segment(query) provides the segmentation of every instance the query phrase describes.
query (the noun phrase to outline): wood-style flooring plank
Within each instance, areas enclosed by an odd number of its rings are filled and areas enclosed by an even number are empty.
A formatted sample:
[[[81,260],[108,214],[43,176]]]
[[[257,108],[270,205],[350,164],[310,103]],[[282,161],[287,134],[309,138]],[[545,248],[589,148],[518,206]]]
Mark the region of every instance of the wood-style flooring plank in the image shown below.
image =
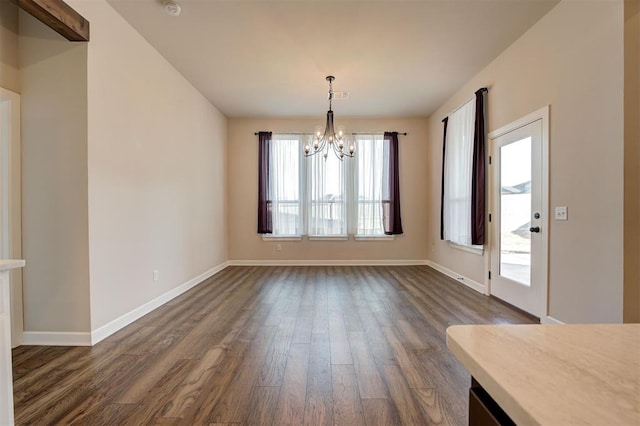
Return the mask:
[[[331,364],[353,364],[344,318],[344,309],[343,304],[345,303],[342,289],[336,282],[335,272],[330,269],[332,272],[329,279],[328,296],[329,322],[329,330],[331,353]]]
[[[421,408],[423,414],[430,425],[446,425],[467,424],[466,417],[454,416],[452,410],[448,404],[446,404],[437,389],[413,389],[412,391]]]
[[[261,326],[263,327],[249,326],[240,334],[244,339],[239,341],[243,343],[244,350],[234,346],[229,350],[228,357],[238,361],[233,363],[235,367],[227,372],[227,366],[221,365],[218,369],[224,378],[221,382],[222,386],[209,396],[204,396],[210,401],[204,406],[208,407],[199,414],[210,413],[205,417],[209,423],[234,423],[242,421],[252,390],[256,385],[266,358],[273,348],[274,337],[277,331],[277,326]],[[261,316],[264,320],[268,312],[264,310]],[[196,423],[200,422],[200,417],[196,417]]]
[[[205,384],[215,372],[224,357],[224,350],[220,347],[213,347],[201,360],[195,364],[194,368],[189,371],[187,376],[171,395],[164,407],[163,412],[163,417],[178,418],[182,418],[184,413],[197,399],[203,389]]]
[[[239,373],[243,358],[226,355],[214,373],[211,380],[207,381],[205,386],[198,397],[185,411],[182,415],[185,424],[208,424],[214,422],[209,420],[209,416],[214,410],[232,382],[235,376]]]
[[[318,425],[333,425],[333,394],[329,337],[328,333],[313,333],[311,338],[309,362],[307,377],[307,383],[304,424],[309,426]]]
[[[390,397],[396,408],[402,424],[411,425],[415,425],[428,424],[425,418],[422,416],[422,412],[414,397],[402,371],[398,366],[392,365],[384,365],[383,370],[385,379],[390,393]]]
[[[398,365],[400,368],[406,381],[411,388],[423,388],[427,386],[423,377],[418,370],[416,365],[412,360],[411,355],[398,339],[393,329],[385,326],[384,332],[393,351]]]
[[[322,269],[317,267],[310,270],[310,274],[314,282],[316,282],[316,288],[314,296],[314,314],[312,330],[313,333],[321,333],[328,332],[329,328],[328,292],[327,289],[326,275],[322,273]]]
[[[304,423],[305,407],[310,344],[294,344],[289,354],[289,359],[286,365],[286,372],[279,396],[274,423],[280,425],[300,425]]]
[[[532,323],[535,319],[474,291],[426,266],[315,266],[285,267],[231,266],[92,347],[21,347],[13,350],[15,413],[16,424],[138,425],[143,424],[198,425],[217,424],[392,425],[415,424],[466,424],[469,374],[446,348],[445,329],[450,324]]]
[[[187,359],[182,359],[176,361],[168,370],[162,373],[160,380],[157,381],[152,389],[149,389],[140,402],[131,413],[127,421],[136,424],[149,424],[162,421],[163,411],[166,405],[164,401],[164,396],[173,394],[182,381],[186,373],[195,366],[196,361]]]
[[[253,389],[249,404],[250,409],[247,414],[245,424],[261,426],[273,424],[273,420],[276,415],[276,411],[280,390],[280,386],[270,387],[262,387],[256,386]]]
[[[395,407],[389,399],[363,399],[362,402],[363,412],[367,426],[385,426],[402,424]]]
[[[301,300],[299,313],[296,320],[296,324],[294,333],[292,343],[305,343],[309,344],[311,341],[311,336],[313,328],[313,313],[314,315],[313,305],[304,305],[304,294],[302,300]]]
[[[332,366],[333,405],[334,421],[335,425],[355,426],[356,425],[365,425],[363,410],[354,369],[352,365],[338,364]]]
[[[385,386],[380,376],[373,357],[367,343],[363,332],[350,332],[349,337],[350,345],[354,363],[355,372],[360,394],[360,398],[365,399],[370,399],[387,398],[387,394],[385,390]]]

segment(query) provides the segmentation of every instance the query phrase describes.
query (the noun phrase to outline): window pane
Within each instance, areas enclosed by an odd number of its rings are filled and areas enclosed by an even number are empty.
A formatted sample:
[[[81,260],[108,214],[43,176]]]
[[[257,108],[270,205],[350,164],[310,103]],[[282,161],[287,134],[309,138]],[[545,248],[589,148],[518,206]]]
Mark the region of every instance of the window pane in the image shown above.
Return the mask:
[[[300,142],[296,136],[276,135],[272,141],[271,170],[271,196],[273,207],[273,235],[301,235],[301,230],[299,170]]]
[[[309,235],[346,235],[346,223],[345,219],[346,215],[345,207],[344,203],[333,201],[327,202],[312,202],[310,212],[310,226]]]
[[[449,116],[446,137],[446,146],[444,164],[444,186],[442,207],[443,211],[443,227],[444,239],[460,245],[472,247],[471,240],[471,212],[473,140],[475,121],[475,100],[470,100]]]
[[[358,137],[356,154],[357,168],[356,178],[357,184],[357,235],[384,235],[383,224],[382,190],[383,168],[383,137],[380,135],[364,135]]]
[[[309,170],[310,202],[308,219],[309,227],[309,235],[347,235],[345,184],[345,162],[338,159],[330,152],[326,159],[320,154],[307,158]]]
[[[274,136],[271,151],[271,169],[270,198],[272,202],[273,225],[274,235],[303,235],[325,236],[346,235],[351,232],[360,235],[383,235],[383,188],[385,160],[384,147],[384,139],[382,135],[357,136],[356,145],[356,158],[341,161],[330,152],[326,159],[322,154],[307,157],[303,157],[304,136],[279,134]]]
[[[531,137],[508,144],[500,148],[500,181],[501,185],[500,208],[500,273],[503,277],[511,279],[525,285],[530,286],[531,264],[531,235],[529,229],[531,222]]]

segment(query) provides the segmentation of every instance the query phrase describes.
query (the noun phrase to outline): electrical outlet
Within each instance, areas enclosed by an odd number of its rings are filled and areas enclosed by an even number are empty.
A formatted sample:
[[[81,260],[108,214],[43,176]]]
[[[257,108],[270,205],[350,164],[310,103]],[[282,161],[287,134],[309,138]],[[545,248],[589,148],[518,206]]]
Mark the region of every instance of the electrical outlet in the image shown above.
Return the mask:
[[[276,243],[276,250],[277,252],[281,252],[282,250],[282,245],[278,243],[277,245]]]
[[[153,281],[155,282],[159,280],[159,272],[158,270],[154,270],[153,273]]]

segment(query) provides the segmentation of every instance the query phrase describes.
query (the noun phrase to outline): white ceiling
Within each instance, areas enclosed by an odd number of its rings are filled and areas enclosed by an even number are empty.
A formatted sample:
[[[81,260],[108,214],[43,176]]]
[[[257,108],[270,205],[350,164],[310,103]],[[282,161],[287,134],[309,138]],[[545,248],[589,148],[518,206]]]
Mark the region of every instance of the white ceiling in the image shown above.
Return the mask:
[[[176,0],[182,7],[182,15],[173,18],[164,12],[161,0],[108,0],[112,6],[227,117],[312,117],[323,113],[328,108],[326,75],[335,75],[334,90],[351,92],[348,100],[339,100],[334,103],[335,115],[357,117],[397,117],[428,116],[464,83],[489,63],[553,7],[559,0],[387,0],[383,1],[253,0]]]

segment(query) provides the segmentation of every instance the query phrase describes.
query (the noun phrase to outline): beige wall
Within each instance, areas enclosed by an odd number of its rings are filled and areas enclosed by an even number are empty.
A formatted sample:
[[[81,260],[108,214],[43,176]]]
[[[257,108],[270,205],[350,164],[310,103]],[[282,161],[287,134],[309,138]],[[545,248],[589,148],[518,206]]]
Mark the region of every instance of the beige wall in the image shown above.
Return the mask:
[[[371,132],[392,131],[407,132],[408,136],[400,136],[400,168],[402,215],[404,234],[391,241],[364,242],[360,241],[317,241],[269,242],[263,241],[257,231],[257,138],[253,133],[263,130],[278,133],[311,131],[324,121],[322,110],[315,119],[229,119],[229,152],[228,156],[229,174],[229,260],[260,261],[279,261],[376,260],[424,260],[426,256],[426,227],[425,215],[427,201],[424,189],[427,179],[426,119],[422,118],[410,119],[341,119],[337,109],[336,114],[336,124],[345,126],[348,131]],[[276,244],[282,244],[282,252],[276,252]]]
[[[197,91],[105,1],[79,1],[68,2],[91,22],[91,41],[88,46],[88,155],[91,306],[91,326],[94,330],[209,270],[227,261],[226,182],[226,118]],[[159,270],[159,282],[153,282],[153,270]]]
[[[625,209],[624,280],[624,322],[640,322],[640,173],[640,4],[640,0],[625,0],[625,34],[624,38],[625,74],[625,104],[624,151]]]
[[[90,332],[87,188],[87,44],[72,44],[21,10],[19,40],[22,96],[23,252],[27,265],[24,269],[24,323],[26,331]]]
[[[91,43],[70,43],[28,15],[20,12],[20,46],[23,117],[23,252],[28,264],[24,271],[25,330],[40,332],[91,332],[227,261],[226,183],[226,119],[103,0],[68,2],[92,22]],[[153,283],[153,270],[159,270],[160,279]]]
[[[14,3],[8,0],[0,0],[0,87],[19,93],[20,91],[18,55],[18,8]]]
[[[428,198],[431,202],[427,212],[429,259],[480,282],[484,281],[484,257],[453,249],[439,240],[439,204],[442,138],[441,119],[471,96],[478,87],[488,86],[488,132],[497,129],[546,105],[550,105],[550,209],[559,206],[569,206],[569,220],[565,222],[550,221],[549,240],[549,315],[563,322],[622,322],[623,280],[623,10],[621,2],[585,2],[563,1],[489,65],[466,84],[429,119],[428,184]]]

